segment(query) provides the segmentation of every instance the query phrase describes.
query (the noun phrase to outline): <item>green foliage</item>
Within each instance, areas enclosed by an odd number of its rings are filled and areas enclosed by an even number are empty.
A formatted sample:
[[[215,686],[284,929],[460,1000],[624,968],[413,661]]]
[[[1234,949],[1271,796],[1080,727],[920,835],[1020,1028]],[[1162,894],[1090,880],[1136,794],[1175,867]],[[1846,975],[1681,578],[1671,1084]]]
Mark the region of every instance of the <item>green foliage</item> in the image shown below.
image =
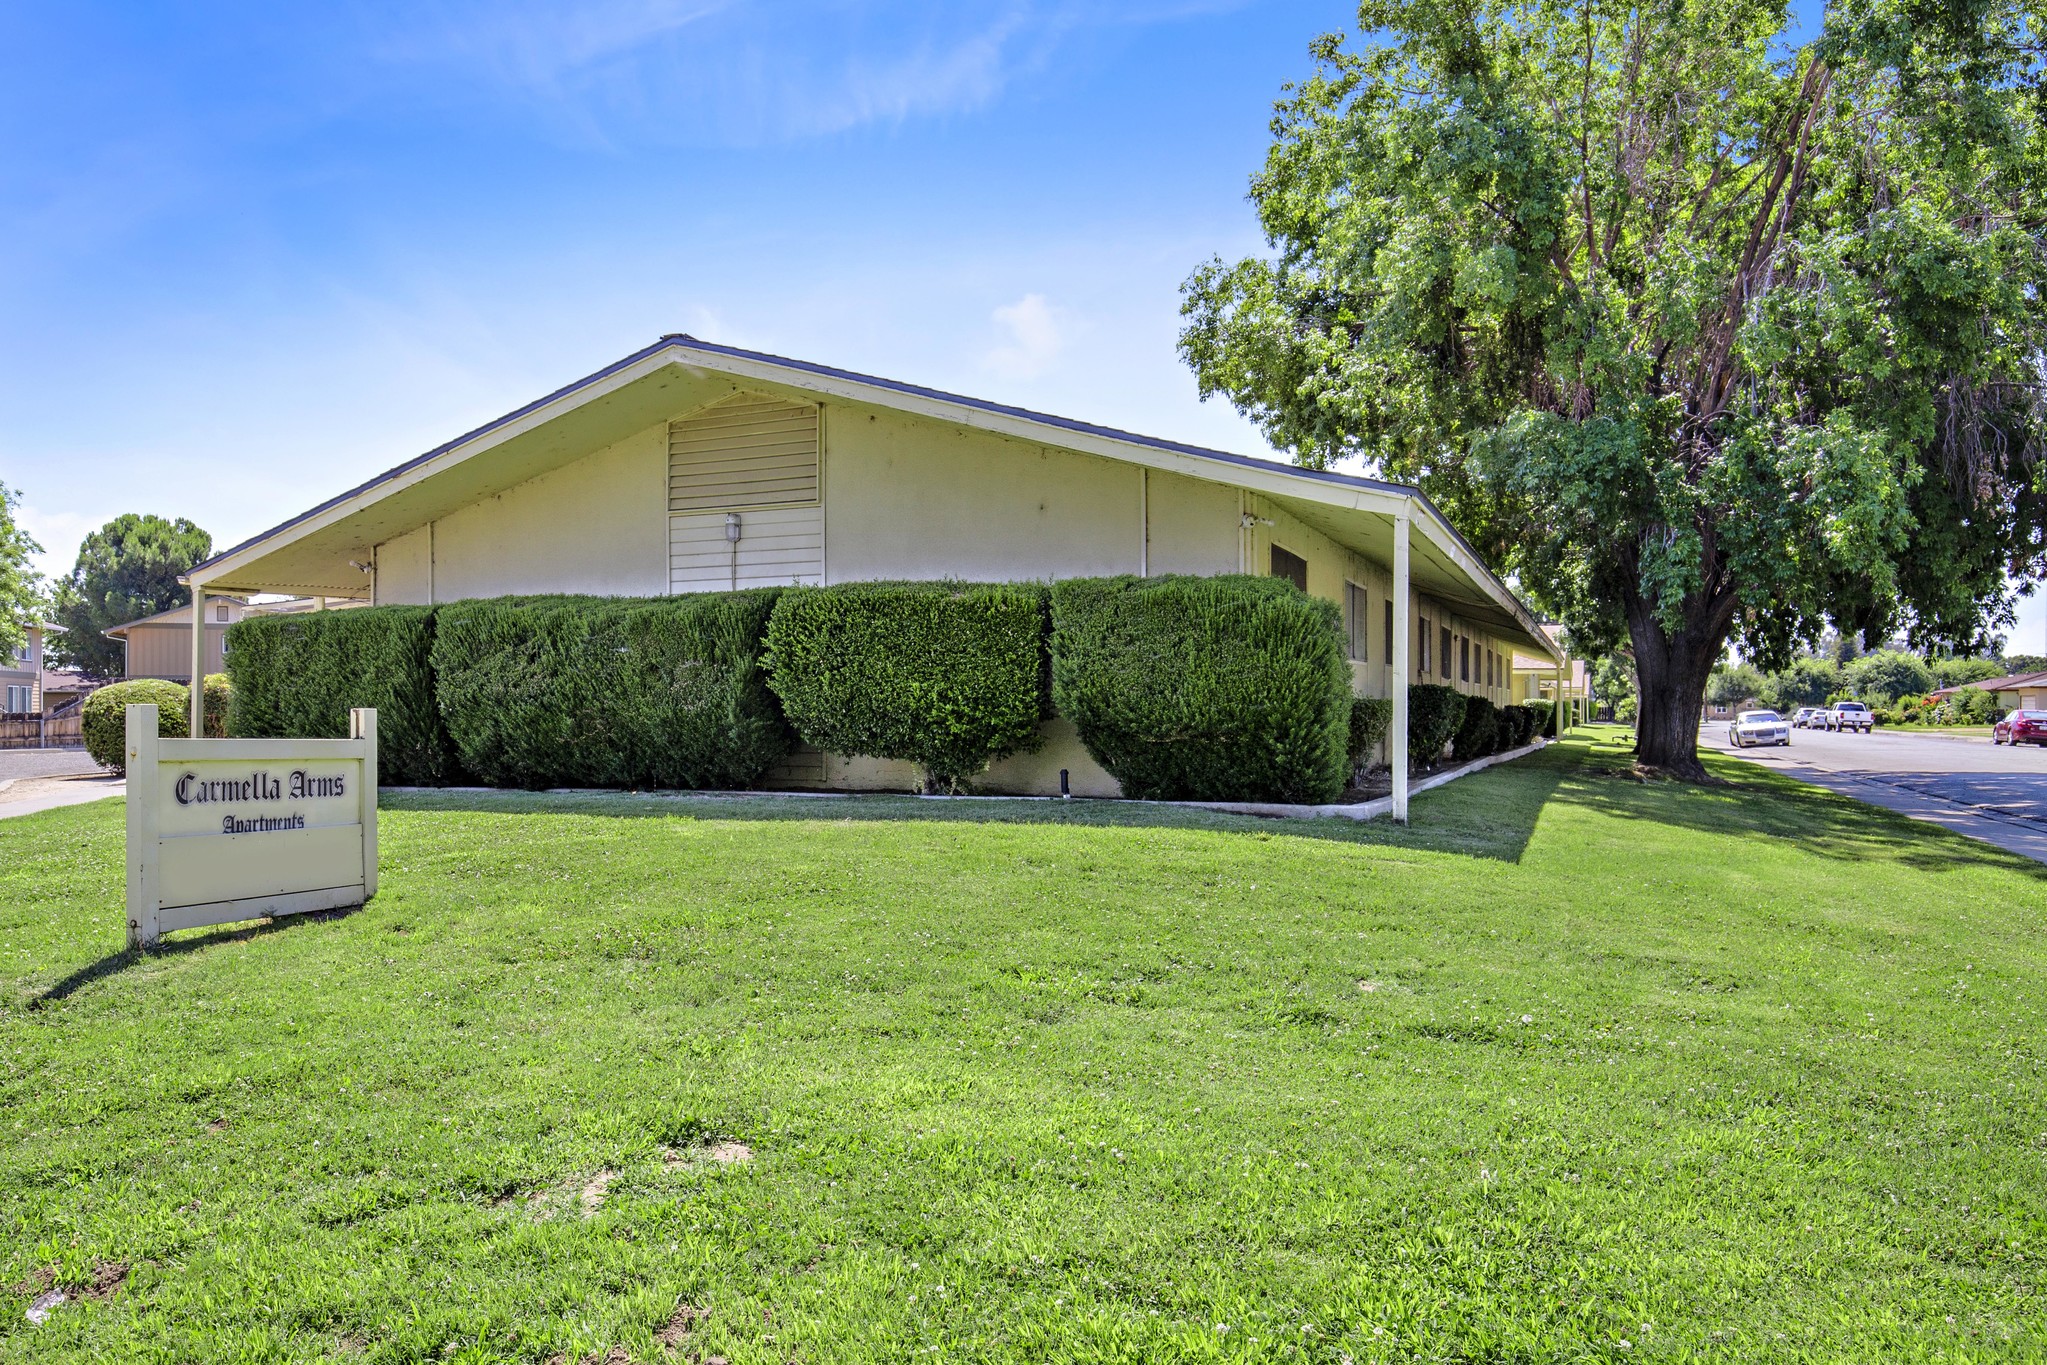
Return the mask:
[[[1499,718],[1497,706],[1484,696],[1470,695],[1454,738],[1452,756],[1459,761],[1467,761],[1485,756],[1495,751],[1499,744]]]
[[[81,709],[81,726],[87,754],[96,762],[117,772],[125,772],[126,706],[152,703],[158,707],[158,733],[161,738],[185,738],[189,736],[189,691],[184,685],[162,679],[137,679],[110,684],[91,693]]]
[[[1046,592],[1038,584],[858,583],[786,591],[767,626],[768,679],[798,736],[826,752],[911,761],[921,766],[927,791],[958,791],[992,762],[1040,745],[1040,724],[1049,714],[1045,652]]]
[[[1358,697],[1352,700],[1349,725],[1348,760],[1352,774],[1359,773],[1370,760],[1390,731],[1394,705],[1388,698]]]
[[[1555,704],[1552,700],[1532,698],[1523,704],[1534,718],[1534,736],[1554,736]]]
[[[2011,586],[2047,571],[2041,355],[2047,350],[2047,258],[2034,16],[2015,0],[1940,8],[1919,0],[1857,0],[1830,8],[1818,35],[1787,30],[1784,5],[1654,8],[1368,0],[1355,47],[1334,36],[1316,43],[1317,70],[1281,100],[1268,159],[1251,187],[1272,254],[1203,266],[1186,282],[1182,349],[1205,395],[1222,393],[1306,465],[1359,456],[1426,488],[1488,559],[1564,618],[1587,648],[1628,640],[1643,690],[1641,757],[1696,777],[1695,716],[1711,666],[1732,637],[1744,657],[1778,668],[1827,622],[1878,639],[1904,620],[1918,646],[1974,647],[2009,614]]]
[[[54,652],[58,663],[97,679],[120,677],[125,662],[122,642],[103,635],[106,629],[189,603],[192,595],[177,578],[211,553],[211,536],[188,520],[129,513],[116,518],[86,536],[73,569],[56,587],[54,619],[64,630]]]
[[[1789,713],[1803,706],[1819,705],[1843,688],[1842,668],[1830,659],[1802,655],[1784,669],[1768,675],[1758,696],[1772,708]]]
[[[1950,697],[1945,707],[1949,716],[1948,724],[1989,725],[1998,718],[1999,708],[1994,695],[1974,687],[1962,687]]]
[[[1511,726],[1508,747],[1515,748],[1523,747],[1532,742],[1539,718],[1530,706],[1523,704],[1510,704],[1500,710]]]
[[[792,738],[763,671],[762,642],[778,589],[649,598],[540,597],[467,600],[439,607],[431,620],[434,695],[462,769],[489,784],[533,788],[564,786],[679,788],[742,788],[751,786],[790,749]]]
[[[1603,656],[1594,663],[1591,670],[1592,691],[1598,701],[1612,707],[1615,719],[1633,719],[1637,691],[1632,657],[1624,651],[1614,651]]]
[[[1994,660],[1983,658],[1947,658],[1932,661],[1931,668],[1935,684],[1942,688],[1955,687],[2002,676],[2008,672],[2007,667]]]
[[[1411,685],[1409,689],[1409,755],[1411,768],[1431,767],[1442,758],[1444,749],[1459,734],[1468,704],[1466,695],[1447,685],[1424,683]]]
[[[1751,697],[1761,698],[1766,686],[1764,677],[1755,666],[1745,663],[1737,663],[1716,668],[1709,677],[1705,693],[1705,700],[1716,705],[1736,705]]]
[[[232,704],[233,686],[228,674],[208,674],[203,679],[203,738],[228,738],[228,727]],[[189,693],[186,704],[189,711]]]
[[[436,607],[386,606],[247,617],[227,629],[227,669],[234,688],[227,729],[239,737],[345,738],[351,708],[366,707],[378,710],[379,779],[384,785],[434,785],[454,776],[448,738],[441,721],[430,658],[434,642]]]
[[[26,628],[45,613],[39,578],[29,567],[28,558],[44,548],[18,526],[15,516],[20,494],[0,482],[0,662],[11,660],[14,651],[27,641]]]
[[[1848,685],[1861,699],[1888,704],[1904,694],[1922,694],[1936,686],[1934,672],[1919,656],[1895,650],[1878,650],[1861,655],[1845,668],[1844,675]]]
[[[1271,577],[1217,576],[1063,580],[1052,591],[1054,700],[1060,713],[1074,722],[1087,749],[1133,798],[1316,802],[1333,800],[1344,787],[1352,697],[1336,606]]]
[[[2047,655],[2011,654],[2003,658],[2003,671],[2012,675],[2021,675],[2029,673],[2047,671]]]

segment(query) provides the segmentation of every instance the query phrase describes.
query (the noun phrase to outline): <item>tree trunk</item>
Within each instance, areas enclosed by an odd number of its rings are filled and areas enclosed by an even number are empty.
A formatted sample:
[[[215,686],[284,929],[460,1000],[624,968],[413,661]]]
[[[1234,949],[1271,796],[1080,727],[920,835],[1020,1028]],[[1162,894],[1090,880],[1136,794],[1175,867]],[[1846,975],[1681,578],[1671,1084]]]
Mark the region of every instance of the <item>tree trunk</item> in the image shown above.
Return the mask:
[[[1694,612],[1689,602],[1684,626],[1675,633],[1667,632],[1646,603],[1632,602],[1628,612],[1639,686],[1636,754],[1638,762],[1688,781],[1705,781],[1706,773],[1697,753],[1697,736],[1703,717],[1704,695],[1711,672],[1725,645],[1727,625],[1714,626],[1722,613],[1703,603]]]

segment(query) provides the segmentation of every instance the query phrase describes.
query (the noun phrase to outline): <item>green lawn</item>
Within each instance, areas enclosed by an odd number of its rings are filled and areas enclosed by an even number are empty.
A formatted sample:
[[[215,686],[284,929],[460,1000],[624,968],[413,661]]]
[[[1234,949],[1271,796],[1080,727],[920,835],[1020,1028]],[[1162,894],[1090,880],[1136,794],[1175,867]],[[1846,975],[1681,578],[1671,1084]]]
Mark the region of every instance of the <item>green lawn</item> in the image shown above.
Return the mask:
[[[1626,756],[1597,733],[1419,798],[1416,828],[1247,820],[1102,804],[503,797],[394,799],[383,814],[383,894],[358,913],[188,935],[159,957],[122,954],[122,809],[113,801],[0,823],[0,1270],[15,1296],[0,1314],[0,1359],[47,1361],[527,1361],[1432,1360],[2008,1360],[2047,1352],[2046,869],[1730,761],[1711,760],[1739,785],[1699,790],[1608,775]],[[81,1293],[36,1328],[21,1313],[46,1275]],[[746,1143],[750,1161],[714,1160],[720,1142]]]

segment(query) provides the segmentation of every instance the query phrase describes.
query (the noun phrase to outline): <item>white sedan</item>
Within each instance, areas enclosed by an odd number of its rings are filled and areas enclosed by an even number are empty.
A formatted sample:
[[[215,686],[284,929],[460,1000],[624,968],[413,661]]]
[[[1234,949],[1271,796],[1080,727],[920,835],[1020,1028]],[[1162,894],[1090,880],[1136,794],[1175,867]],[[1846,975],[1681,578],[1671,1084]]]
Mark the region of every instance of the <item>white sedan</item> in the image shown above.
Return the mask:
[[[1736,748],[1755,745],[1789,745],[1791,741],[1791,726],[1775,711],[1741,711],[1729,728],[1729,741]]]

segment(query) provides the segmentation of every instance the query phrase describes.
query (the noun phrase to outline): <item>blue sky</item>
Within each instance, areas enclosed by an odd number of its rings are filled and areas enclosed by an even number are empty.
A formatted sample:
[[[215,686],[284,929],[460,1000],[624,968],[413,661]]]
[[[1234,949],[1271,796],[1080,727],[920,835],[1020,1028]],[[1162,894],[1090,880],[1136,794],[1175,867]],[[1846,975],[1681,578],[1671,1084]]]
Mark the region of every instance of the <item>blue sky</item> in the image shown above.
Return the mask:
[[[1174,352],[1179,283],[1202,259],[1260,248],[1245,192],[1282,82],[1307,74],[1309,39],[1355,20],[1348,0],[995,0],[977,5],[840,0],[341,0],[323,5],[74,2],[0,7],[0,480],[20,489],[49,573],[67,570],[83,533],[123,510],[192,516],[224,545],[674,330],[1256,454],[1265,443],[1225,405],[1201,403]],[[2034,602],[2020,636],[2047,649],[2047,617]]]

